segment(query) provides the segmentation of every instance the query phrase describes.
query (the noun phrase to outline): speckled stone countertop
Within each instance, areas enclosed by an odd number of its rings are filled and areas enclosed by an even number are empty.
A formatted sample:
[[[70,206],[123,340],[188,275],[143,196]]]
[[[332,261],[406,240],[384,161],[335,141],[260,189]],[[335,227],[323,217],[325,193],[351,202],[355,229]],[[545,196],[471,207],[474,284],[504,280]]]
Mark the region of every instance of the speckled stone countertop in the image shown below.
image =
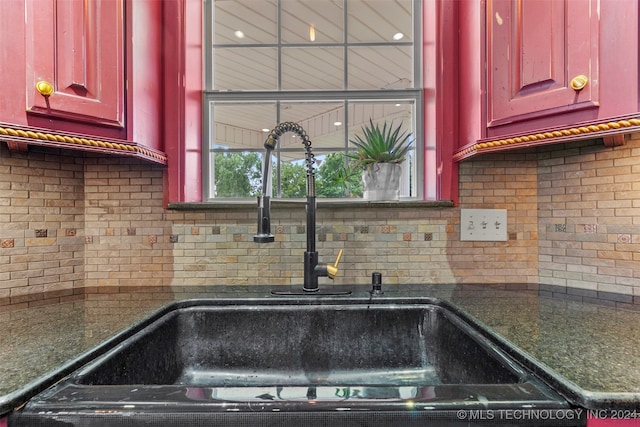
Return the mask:
[[[482,325],[556,376],[563,385],[591,400],[640,402],[640,311],[612,308],[597,304],[556,299],[543,296],[536,290],[508,290],[498,285],[389,285],[384,288],[386,297],[428,296],[450,301],[474,318]],[[270,287],[224,287],[168,288],[112,292],[101,290],[87,291],[81,300],[42,306],[0,312],[0,397],[0,404],[20,404],[17,398],[48,375],[133,324],[142,320],[173,301],[196,298],[250,297],[269,298]],[[368,294],[369,287],[356,286],[353,294]]]

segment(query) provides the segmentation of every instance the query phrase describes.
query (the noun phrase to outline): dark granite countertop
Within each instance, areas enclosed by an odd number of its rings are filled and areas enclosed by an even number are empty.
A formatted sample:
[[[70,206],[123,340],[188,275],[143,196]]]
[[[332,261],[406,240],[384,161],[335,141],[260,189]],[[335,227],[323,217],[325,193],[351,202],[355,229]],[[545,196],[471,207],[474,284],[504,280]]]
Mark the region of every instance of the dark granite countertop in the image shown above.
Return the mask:
[[[596,402],[640,402],[640,311],[614,308],[592,303],[562,300],[547,297],[530,286],[515,291],[515,286],[493,285],[393,285],[385,288],[385,297],[406,296],[428,296],[450,301],[477,320],[479,325],[484,326],[544,370],[549,372],[569,391]],[[0,404],[19,405],[25,390],[37,388],[47,376],[111,337],[149,316],[157,310],[173,301],[196,298],[252,297],[269,298],[270,287],[223,287],[170,288],[103,290],[86,290],[82,299],[50,305],[11,310],[8,306],[0,314],[3,327],[0,331],[0,397]],[[369,287],[354,287],[354,293],[367,294]]]

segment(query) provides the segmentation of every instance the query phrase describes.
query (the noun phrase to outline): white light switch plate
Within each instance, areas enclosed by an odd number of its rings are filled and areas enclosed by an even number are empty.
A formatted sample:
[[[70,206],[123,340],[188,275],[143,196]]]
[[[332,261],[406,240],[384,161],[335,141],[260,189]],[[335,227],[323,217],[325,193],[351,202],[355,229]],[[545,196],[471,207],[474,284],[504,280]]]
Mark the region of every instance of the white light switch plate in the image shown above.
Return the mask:
[[[506,209],[461,209],[460,236],[461,241],[507,241],[507,213]]]

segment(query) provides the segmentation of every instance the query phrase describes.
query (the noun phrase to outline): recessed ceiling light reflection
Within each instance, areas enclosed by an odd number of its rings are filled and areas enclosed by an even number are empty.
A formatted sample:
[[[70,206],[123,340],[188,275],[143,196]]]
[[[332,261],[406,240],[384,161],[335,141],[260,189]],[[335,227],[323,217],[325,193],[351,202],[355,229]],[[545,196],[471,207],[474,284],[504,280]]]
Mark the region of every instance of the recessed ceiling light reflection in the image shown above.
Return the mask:
[[[238,30],[234,32],[234,34],[238,39],[242,39],[246,36],[245,35],[242,31]]]
[[[264,132],[268,132],[271,130],[267,128],[263,128],[262,131]]]
[[[316,38],[315,26],[312,22],[312,24],[310,24],[309,34],[309,38],[311,42],[314,42]]]
[[[400,32],[397,33],[393,35],[393,40],[398,41],[404,38],[404,34]]]

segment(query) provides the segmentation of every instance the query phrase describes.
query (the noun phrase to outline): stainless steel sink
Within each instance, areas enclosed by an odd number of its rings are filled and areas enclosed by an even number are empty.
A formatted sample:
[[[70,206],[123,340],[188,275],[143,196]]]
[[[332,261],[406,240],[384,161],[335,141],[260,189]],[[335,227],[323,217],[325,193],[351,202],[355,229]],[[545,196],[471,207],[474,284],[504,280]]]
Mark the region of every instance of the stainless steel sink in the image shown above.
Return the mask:
[[[495,411],[518,408],[542,408],[572,412],[565,400],[524,368],[491,340],[491,336],[471,323],[454,307],[433,299],[326,297],[322,298],[274,298],[235,300],[194,300],[175,303],[141,324],[102,354],[29,402],[15,417],[15,425],[46,425],[45,420],[81,420],[88,426],[97,413],[121,414],[131,426],[138,415],[142,423],[187,417],[194,426],[197,419],[212,422],[224,418],[224,425],[238,425],[261,414],[284,424],[296,424],[291,419],[306,413],[305,425],[330,419],[335,425],[358,414],[365,421],[374,414],[378,423],[409,417],[400,425],[411,425],[413,418],[422,423],[431,416],[451,426],[469,421],[456,416],[458,410]]]

